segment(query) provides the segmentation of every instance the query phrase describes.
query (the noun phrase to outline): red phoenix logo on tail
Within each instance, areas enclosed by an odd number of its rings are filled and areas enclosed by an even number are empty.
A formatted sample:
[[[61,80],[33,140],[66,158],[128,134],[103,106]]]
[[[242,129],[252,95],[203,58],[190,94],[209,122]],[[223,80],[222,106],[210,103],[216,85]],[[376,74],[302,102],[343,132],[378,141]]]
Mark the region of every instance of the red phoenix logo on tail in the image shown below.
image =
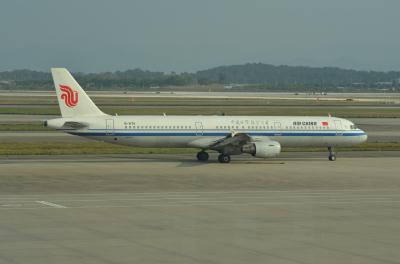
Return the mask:
[[[59,85],[61,92],[62,90],[61,99],[63,99],[64,100],[66,105],[71,108],[76,106],[78,102],[78,92],[73,90],[68,86],[64,85]]]

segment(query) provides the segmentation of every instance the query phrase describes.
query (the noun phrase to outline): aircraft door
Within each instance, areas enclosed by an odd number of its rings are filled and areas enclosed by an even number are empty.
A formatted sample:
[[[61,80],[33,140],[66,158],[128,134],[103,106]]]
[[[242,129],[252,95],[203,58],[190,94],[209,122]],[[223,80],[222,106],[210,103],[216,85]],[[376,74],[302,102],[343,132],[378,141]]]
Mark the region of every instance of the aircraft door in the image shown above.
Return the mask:
[[[106,134],[109,135],[113,135],[114,133],[114,120],[112,119],[106,119]]]
[[[342,132],[343,128],[342,125],[341,120],[334,120],[336,131],[336,135],[341,135],[343,134],[343,130]]]
[[[281,124],[280,122],[274,122],[274,131],[275,129],[274,134],[276,136],[280,136],[282,135],[282,131]]]
[[[202,136],[203,134],[203,126],[202,122],[195,122],[196,134],[196,136]]]

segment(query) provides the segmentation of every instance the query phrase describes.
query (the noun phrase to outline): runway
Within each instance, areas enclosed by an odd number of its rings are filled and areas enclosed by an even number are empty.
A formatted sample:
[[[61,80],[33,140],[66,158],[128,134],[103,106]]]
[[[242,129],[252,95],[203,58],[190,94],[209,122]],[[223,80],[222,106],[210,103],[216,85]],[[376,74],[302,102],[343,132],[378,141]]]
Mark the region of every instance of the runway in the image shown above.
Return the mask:
[[[400,224],[400,152],[354,152],[342,154],[335,163],[327,161],[325,153],[284,153],[282,157],[270,160],[256,160],[243,157],[228,165],[214,162],[198,163],[189,155],[122,155],[2,157],[0,161],[0,263],[232,263],[398,263],[400,256],[398,249]]]

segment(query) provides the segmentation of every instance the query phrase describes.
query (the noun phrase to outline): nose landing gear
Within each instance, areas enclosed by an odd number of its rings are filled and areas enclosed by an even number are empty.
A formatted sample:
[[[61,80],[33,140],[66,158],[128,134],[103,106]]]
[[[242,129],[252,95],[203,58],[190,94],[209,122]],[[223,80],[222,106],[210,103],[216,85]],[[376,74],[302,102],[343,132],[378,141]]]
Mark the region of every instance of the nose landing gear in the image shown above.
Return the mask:
[[[328,159],[331,161],[335,161],[336,159],[336,154],[333,149],[333,147],[328,147],[329,154]]]

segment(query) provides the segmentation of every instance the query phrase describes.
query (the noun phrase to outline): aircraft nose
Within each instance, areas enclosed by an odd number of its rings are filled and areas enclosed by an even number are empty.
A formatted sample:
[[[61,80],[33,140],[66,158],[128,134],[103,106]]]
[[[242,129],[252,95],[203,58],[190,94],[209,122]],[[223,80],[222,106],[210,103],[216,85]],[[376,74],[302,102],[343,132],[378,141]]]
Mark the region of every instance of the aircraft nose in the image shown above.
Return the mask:
[[[363,143],[367,141],[368,137],[367,133],[364,131],[362,131],[363,135],[360,136],[360,140],[362,144]]]

